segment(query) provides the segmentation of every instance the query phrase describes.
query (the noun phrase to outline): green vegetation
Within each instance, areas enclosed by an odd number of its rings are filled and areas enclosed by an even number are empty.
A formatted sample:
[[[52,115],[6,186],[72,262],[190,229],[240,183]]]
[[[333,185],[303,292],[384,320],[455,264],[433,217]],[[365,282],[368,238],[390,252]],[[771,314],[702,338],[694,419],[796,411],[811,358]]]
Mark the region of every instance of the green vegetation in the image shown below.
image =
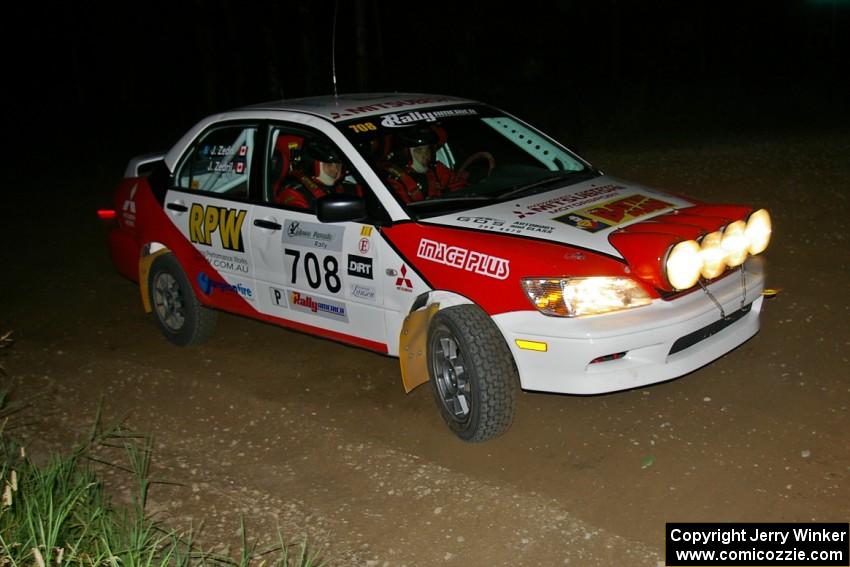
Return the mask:
[[[305,541],[300,544],[287,544],[278,531],[277,544],[262,551],[247,540],[244,519],[241,524],[241,549],[238,557],[234,558],[201,550],[193,540],[192,529],[181,533],[150,517],[145,511],[149,490],[153,482],[150,476],[152,442],[149,436],[137,434],[120,426],[104,429],[99,411],[88,438],[67,455],[52,455],[46,463],[38,464],[26,454],[24,448],[6,433],[7,416],[24,406],[10,404],[9,388],[0,388],[0,492],[0,567],[29,567],[118,565],[131,567],[158,566],[219,565],[301,567],[321,567],[329,564]],[[134,476],[136,489],[131,495],[131,505],[125,508],[112,506],[108,493],[92,468],[93,461],[126,470]],[[95,454],[99,451],[110,452],[118,448],[127,463],[109,462]],[[10,336],[0,336],[0,350],[11,345]]]

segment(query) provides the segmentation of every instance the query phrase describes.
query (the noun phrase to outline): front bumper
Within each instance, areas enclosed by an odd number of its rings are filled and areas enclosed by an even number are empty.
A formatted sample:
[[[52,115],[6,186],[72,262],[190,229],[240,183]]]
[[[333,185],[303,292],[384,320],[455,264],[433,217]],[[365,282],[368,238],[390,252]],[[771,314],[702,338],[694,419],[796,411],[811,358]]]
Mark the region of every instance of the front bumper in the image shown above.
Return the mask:
[[[549,317],[535,311],[509,312],[492,317],[505,337],[515,359],[523,389],[574,394],[596,394],[638,387],[671,379],[688,373],[720,357],[746,341],[758,332],[764,282],[763,263],[761,257],[753,257],[744,265],[744,279],[738,271],[706,286],[712,297],[700,288],[670,301],[656,300],[650,305],[610,314],[572,319]],[[522,349],[517,346],[517,339],[547,343],[547,350],[543,352]],[[722,323],[720,304],[728,320]],[[605,361],[591,363],[599,358]]]

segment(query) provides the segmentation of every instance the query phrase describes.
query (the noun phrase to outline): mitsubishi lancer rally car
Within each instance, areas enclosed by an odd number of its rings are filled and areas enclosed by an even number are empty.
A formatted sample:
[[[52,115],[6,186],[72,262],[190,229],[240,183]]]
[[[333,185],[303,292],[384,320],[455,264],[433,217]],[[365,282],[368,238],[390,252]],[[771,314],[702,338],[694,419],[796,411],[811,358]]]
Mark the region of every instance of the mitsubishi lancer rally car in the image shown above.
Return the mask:
[[[518,389],[571,394],[597,394],[639,387],[685,375],[732,350],[758,332],[764,280],[762,257],[772,234],[768,211],[745,204],[709,204],[608,176],[536,128],[499,109],[463,98],[413,94],[363,94],[290,100],[250,106],[210,116],[197,123],[168,152],[131,159],[111,207],[98,212],[109,223],[108,242],[117,271],[140,284],[142,303],[169,342],[182,346],[200,343],[212,333],[219,309],[400,358],[401,381],[406,392],[429,381],[439,412],[451,430],[464,441],[482,441],[501,434],[511,425]]]

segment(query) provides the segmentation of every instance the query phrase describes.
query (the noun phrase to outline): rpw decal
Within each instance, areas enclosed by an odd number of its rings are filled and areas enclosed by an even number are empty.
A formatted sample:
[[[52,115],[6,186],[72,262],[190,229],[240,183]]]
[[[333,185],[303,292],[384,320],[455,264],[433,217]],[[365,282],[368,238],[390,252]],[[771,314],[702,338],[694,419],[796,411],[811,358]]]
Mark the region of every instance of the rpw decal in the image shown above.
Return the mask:
[[[420,240],[417,256],[421,258],[500,280],[506,279],[510,273],[509,260],[455,246],[450,246],[444,243],[429,240],[424,238]]]
[[[218,232],[220,243],[223,248],[240,252],[244,252],[244,248],[241,230],[246,214],[246,210],[228,209],[223,207],[209,206],[205,207],[196,203],[191,206],[189,222],[190,241],[197,243],[212,246],[213,232]]]

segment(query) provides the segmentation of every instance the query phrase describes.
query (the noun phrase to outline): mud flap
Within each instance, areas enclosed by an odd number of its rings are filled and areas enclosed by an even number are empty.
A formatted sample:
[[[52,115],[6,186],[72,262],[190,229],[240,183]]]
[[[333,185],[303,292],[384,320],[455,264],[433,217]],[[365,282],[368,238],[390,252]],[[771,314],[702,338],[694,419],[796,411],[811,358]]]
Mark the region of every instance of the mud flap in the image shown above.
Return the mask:
[[[399,354],[403,385],[406,393],[429,380],[426,351],[427,347],[426,343],[430,321],[439,309],[439,303],[434,303],[427,307],[410,313],[404,320],[400,335]]]
[[[139,261],[139,282],[140,290],[143,306],[145,313],[151,313],[152,309],[148,287],[148,277],[151,266],[156,257],[162,254],[170,252],[170,250],[163,248],[152,254],[149,254],[141,257]]]

